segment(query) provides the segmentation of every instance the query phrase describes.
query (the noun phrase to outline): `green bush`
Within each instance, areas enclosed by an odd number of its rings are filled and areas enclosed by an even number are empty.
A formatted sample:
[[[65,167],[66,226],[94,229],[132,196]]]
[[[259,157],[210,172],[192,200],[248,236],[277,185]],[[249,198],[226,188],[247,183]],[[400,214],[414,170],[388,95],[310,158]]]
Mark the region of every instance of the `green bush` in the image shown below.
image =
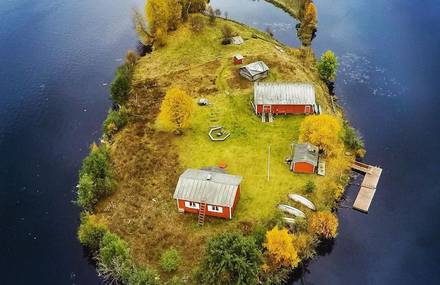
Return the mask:
[[[115,133],[126,125],[128,120],[128,113],[126,108],[125,107],[121,107],[118,111],[111,110],[108,115],[103,124],[103,131],[104,135],[110,137],[115,134]]]
[[[127,63],[119,67],[116,71],[115,77],[111,85],[110,92],[113,103],[118,104],[124,104],[128,99],[130,91],[131,81],[133,69],[131,64]]]
[[[245,284],[250,285],[257,284],[257,277],[261,261],[261,253],[258,249],[253,238],[249,237],[243,237],[242,235],[234,233],[227,233],[215,237],[209,240],[205,256],[202,262],[202,267],[200,273],[201,283],[218,285],[223,284]]]
[[[134,271],[132,262],[130,256],[129,248],[126,242],[122,240],[118,235],[106,231],[100,244],[99,252],[97,257],[98,269],[101,276],[109,283],[128,283]]]
[[[180,263],[181,259],[179,252],[175,249],[172,248],[167,250],[161,255],[160,261],[160,265],[163,271],[167,272],[171,272],[176,271]]]
[[[84,159],[82,167],[80,171],[79,179],[77,203],[85,209],[89,210],[93,209],[93,207],[98,201],[101,198],[112,193],[115,188],[115,181],[112,173],[109,153],[107,147],[104,145],[97,146],[96,144],[93,144],[89,155]]]
[[[78,232],[78,238],[81,244],[89,249],[93,252],[98,252],[100,244],[103,237],[108,230],[107,226],[104,222],[99,220],[96,216],[87,214],[86,212],[81,215],[81,221],[80,226]]]
[[[338,66],[338,63],[337,58],[334,53],[330,50],[327,50],[321,57],[321,58],[318,62],[317,66],[319,74],[320,74],[321,78],[328,82],[335,79]]]
[[[343,139],[346,146],[350,149],[355,151],[364,148],[364,143],[362,139],[357,135],[356,130],[352,127],[349,126],[348,122],[344,121],[344,134]]]
[[[134,269],[133,269],[128,279],[128,284],[131,285],[159,285],[160,281],[159,277],[156,272],[148,269],[140,268],[136,268]]]
[[[309,194],[313,193],[316,189],[316,186],[314,182],[312,181],[308,181],[305,186],[305,192]]]

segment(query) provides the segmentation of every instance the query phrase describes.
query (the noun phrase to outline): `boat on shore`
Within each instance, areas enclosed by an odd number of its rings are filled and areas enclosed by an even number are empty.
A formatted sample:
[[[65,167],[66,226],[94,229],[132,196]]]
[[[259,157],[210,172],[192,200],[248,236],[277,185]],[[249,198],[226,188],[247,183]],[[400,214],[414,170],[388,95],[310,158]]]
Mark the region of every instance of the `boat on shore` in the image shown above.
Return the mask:
[[[300,210],[288,205],[280,204],[279,206],[278,204],[278,209],[286,213],[293,215],[297,217],[305,218],[305,214]]]
[[[300,195],[296,194],[290,194],[288,195],[289,199],[290,199],[303,205],[314,211],[316,211],[316,207],[315,206],[311,201]]]

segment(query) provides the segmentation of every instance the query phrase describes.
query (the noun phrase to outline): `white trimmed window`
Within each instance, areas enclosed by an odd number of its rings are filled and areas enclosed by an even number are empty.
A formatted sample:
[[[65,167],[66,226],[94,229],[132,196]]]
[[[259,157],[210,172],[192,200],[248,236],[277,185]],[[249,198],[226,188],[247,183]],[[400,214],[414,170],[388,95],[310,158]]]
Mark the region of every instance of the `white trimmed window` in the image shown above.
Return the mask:
[[[208,205],[208,211],[218,213],[223,213],[223,207],[221,207],[213,205]]]
[[[185,207],[195,209],[199,209],[199,203],[192,202],[188,201],[185,201]]]

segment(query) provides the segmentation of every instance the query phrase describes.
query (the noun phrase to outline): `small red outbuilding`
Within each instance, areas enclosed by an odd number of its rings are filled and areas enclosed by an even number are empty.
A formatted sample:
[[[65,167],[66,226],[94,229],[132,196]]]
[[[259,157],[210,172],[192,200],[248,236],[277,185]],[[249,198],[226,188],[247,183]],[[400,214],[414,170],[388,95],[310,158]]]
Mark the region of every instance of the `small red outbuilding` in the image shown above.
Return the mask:
[[[305,83],[255,83],[254,88],[254,99],[253,103],[255,112],[257,114],[312,114],[318,111],[318,108],[315,101],[315,91],[313,85]]]
[[[303,144],[296,144],[295,147],[294,154],[292,158],[290,163],[290,167],[293,172],[302,173],[314,173],[318,165],[319,151],[318,147],[308,143]]]
[[[232,215],[238,202],[240,194],[240,185],[243,177],[222,173],[222,170],[205,170],[187,169],[180,177],[173,196],[176,199],[179,212],[199,214],[203,211],[203,215],[218,217],[226,219],[232,219]]]
[[[235,54],[233,58],[234,64],[238,65],[243,63],[243,61],[244,57],[240,54]]]

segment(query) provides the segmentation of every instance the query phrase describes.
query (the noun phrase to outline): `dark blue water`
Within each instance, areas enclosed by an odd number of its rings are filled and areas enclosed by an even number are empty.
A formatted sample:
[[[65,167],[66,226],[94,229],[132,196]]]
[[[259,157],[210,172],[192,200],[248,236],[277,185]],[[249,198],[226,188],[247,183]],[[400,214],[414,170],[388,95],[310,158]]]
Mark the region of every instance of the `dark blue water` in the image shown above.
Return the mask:
[[[352,124],[359,129],[365,139],[367,151],[366,162],[383,166],[384,171],[369,214],[365,215],[346,208],[339,209],[340,231],[331,253],[312,262],[304,279],[304,284],[440,284],[440,207],[440,184],[438,176],[440,156],[440,114],[440,95],[438,86],[440,70],[440,1],[380,0],[361,1],[349,0],[315,0],[318,9],[319,29],[313,45],[318,56],[327,49],[332,49],[339,57],[341,64],[336,87],[336,92]],[[290,45],[296,45],[294,25],[295,21],[286,17],[285,13],[271,7],[263,1],[213,0],[213,5],[227,11],[231,18],[262,28],[268,23],[273,23],[272,28],[277,38]],[[345,205],[352,205],[358,189],[350,187]]]
[[[135,48],[136,42],[129,18],[133,4],[142,4],[142,0],[119,1],[1,0],[0,5],[0,259],[1,284],[99,284],[94,267],[90,265],[75,237],[79,210],[72,204],[78,169],[90,143],[100,137],[100,126],[109,105],[107,84],[128,48]],[[313,46],[318,55],[328,48],[336,52],[341,62],[336,91],[349,119],[363,133],[367,146],[367,161],[382,166],[385,170],[368,216],[344,208],[340,209],[340,233],[330,254],[319,258],[310,265],[305,284],[438,284],[440,280],[440,224],[439,217],[440,184],[437,178],[438,163],[440,94],[437,90],[437,79],[440,69],[440,2],[435,0],[413,1],[407,0],[371,1],[339,0],[316,0],[319,16],[319,32]],[[270,26],[279,40],[291,45],[298,45],[294,28],[296,22],[285,13],[263,1],[237,0],[211,0],[214,6],[227,11],[230,17],[264,30]],[[352,204],[356,189],[349,189],[346,204]]]
[[[100,283],[93,266],[89,263],[75,237],[78,224],[78,209],[71,202],[75,196],[74,192],[81,160],[88,153],[88,145],[100,136],[100,127],[109,105],[106,83],[111,81],[115,68],[124,56],[127,49],[136,46],[135,36],[131,28],[131,9],[133,4],[140,1],[112,1],[96,0],[92,1],[40,0],[0,0],[0,7],[0,275],[0,284],[96,284]]]

